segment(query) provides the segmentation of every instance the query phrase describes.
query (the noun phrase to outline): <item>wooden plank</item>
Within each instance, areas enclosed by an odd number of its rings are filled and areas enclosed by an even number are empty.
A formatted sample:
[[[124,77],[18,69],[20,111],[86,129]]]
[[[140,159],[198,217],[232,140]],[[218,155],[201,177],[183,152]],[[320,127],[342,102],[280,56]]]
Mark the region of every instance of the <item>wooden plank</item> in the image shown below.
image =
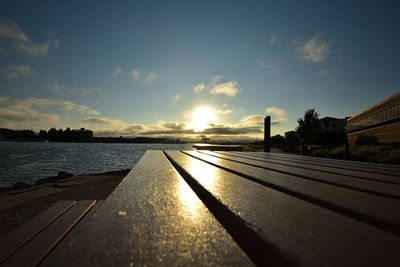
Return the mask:
[[[234,155],[230,155],[224,154],[222,157],[230,160],[239,162],[282,173],[302,178],[325,183],[351,189],[396,199],[400,199],[400,185],[390,184],[377,182],[375,181],[359,179],[352,177],[348,177],[336,174],[322,172],[313,170],[309,170],[277,164],[248,159],[239,158]],[[215,156],[221,156],[221,154],[214,154],[211,152],[196,152],[197,153],[206,153]]]
[[[366,168],[367,170],[376,171],[388,174],[392,174],[395,175],[399,173],[400,169],[400,165],[387,164],[366,162],[346,160],[327,158],[304,156],[292,154],[275,153],[255,152],[245,152],[251,154],[257,154],[261,156],[270,156],[277,157],[285,159],[297,160],[315,163],[336,165],[347,166],[349,169],[362,170],[362,168]]]
[[[57,244],[75,225],[90,209],[94,205],[96,201],[90,200],[85,201],[80,201],[69,209],[61,216],[42,231],[10,257],[2,264],[5,266],[33,266],[39,264],[43,259]]]
[[[0,241],[0,264],[20,248],[28,242],[49,225],[70,208],[77,202],[75,201],[60,201],[55,204],[43,212],[39,214],[30,220],[14,231],[3,237]]]
[[[369,172],[394,176],[399,177],[400,166],[391,164],[383,164],[364,162],[326,158],[314,157],[308,156],[294,155],[275,153],[266,153],[246,152],[246,154],[250,154],[255,155],[259,157],[264,157],[277,159],[281,159],[286,161],[299,162],[307,162],[307,163],[321,166],[334,167],[339,167],[347,170],[351,170]]]
[[[173,151],[167,152],[174,164],[179,167],[181,174],[195,181],[212,194],[214,198],[227,207],[233,213],[241,217],[245,224],[253,228],[256,233],[280,252],[288,257],[290,261],[302,266],[397,266],[400,259],[398,251],[400,247],[400,240],[398,236],[360,222],[332,211],[307,202],[293,196],[256,183],[250,180],[213,166],[209,164],[179,152]],[[214,158],[213,164],[218,162],[222,159]]]
[[[186,266],[248,266],[253,264],[243,251],[238,246],[168,161],[162,151],[147,151],[143,157],[115,190],[93,214],[86,222],[77,226],[42,263],[43,266],[145,266],[161,265]]]
[[[247,152],[244,154],[260,157],[278,159],[293,162],[299,162],[304,163],[304,162],[318,166],[335,167],[339,167],[343,169],[364,172],[370,172],[378,174],[382,174],[392,176],[399,177],[400,166],[392,164],[385,164],[365,162],[335,159],[331,158],[324,158],[307,156],[295,155],[276,153],[265,153],[251,152]]]
[[[351,190],[293,176],[259,168],[242,163],[234,162],[220,158],[217,163],[213,163],[214,159],[211,155],[217,153],[208,152],[209,155],[192,151],[187,151],[186,153],[216,166],[228,169],[236,173],[240,173],[244,176],[248,176],[252,179],[268,186],[274,187],[283,192],[287,192],[301,199],[363,222],[390,232],[400,235],[400,201],[356,191]]]
[[[276,157],[272,156],[265,156],[255,154],[241,153],[229,153],[219,152],[220,154],[233,156],[246,159],[252,159],[260,161],[278,164],[291,167],[295,167],[304,169],[309,170],[313,170],[345,176],[376,181],[379,181],[396,184],[400,185],[400,178],[399,174],[394,175],[382,173],[378,171],[371,171],[364,167],[360,167],[360,170],[350,169],[345,166],[334,164],[322,164],[306,162],[298,160],[293,160]]]
[[[241,151],[243,150],[243,146],[241,145],[226,145],[208,144],[197,144],[192,146],[198,150],[203,150],[220,151]]]

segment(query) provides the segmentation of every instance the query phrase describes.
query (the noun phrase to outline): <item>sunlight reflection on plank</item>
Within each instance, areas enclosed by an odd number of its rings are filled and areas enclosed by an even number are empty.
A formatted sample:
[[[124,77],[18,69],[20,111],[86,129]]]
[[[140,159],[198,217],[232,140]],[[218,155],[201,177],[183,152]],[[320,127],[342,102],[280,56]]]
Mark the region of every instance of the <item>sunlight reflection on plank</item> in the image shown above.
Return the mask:
[[[201,200],[197,196],[191,188],[184,179],[181,179],[179,183],[177,184],[178,188],[178,193],[179,199],[182,205],[181,210],[185,217],[189,217],[193,220],[200,220],[202,215],[200,213],[201,208],[203,204]],[[215,182],[215,178],[216,172],[215,168],[209,165],[205,165],[203,162],[197,160],[193,160],[188,170],[190,174],[191,173],[202,173],[202,177],[206,178],[201,182],[206,186],[212,188]]]

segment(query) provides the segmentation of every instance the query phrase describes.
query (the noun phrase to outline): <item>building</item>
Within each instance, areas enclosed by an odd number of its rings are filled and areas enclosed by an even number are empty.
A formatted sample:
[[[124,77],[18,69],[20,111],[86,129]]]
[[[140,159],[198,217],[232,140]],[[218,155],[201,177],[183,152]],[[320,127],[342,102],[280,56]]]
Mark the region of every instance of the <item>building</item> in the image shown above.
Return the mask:
[[[400,92],[384,100],[352,117],[347,120],[346,132],[349,143],[354,144],[359,136],[375,136],[380,143],[387,143],[400,142]]]
[[[83,128],[79,129],[75,129],[71,131],[71,136],[73,141],[78,142],[91,142],[93,139],[93,131]]]
[[[346,123],[346,119],[341,119],[330,117],[325,117],[321,119],[319,119],[319,123],[320,123],[322,129],[330,133],[340,133],[344,131],[345,129]]]

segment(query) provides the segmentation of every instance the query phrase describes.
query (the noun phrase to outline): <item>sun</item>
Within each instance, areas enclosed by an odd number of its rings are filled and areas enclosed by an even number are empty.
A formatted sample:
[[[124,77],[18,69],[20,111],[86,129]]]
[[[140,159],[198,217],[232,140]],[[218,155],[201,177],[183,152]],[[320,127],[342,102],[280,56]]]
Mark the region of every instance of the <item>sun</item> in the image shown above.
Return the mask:
[[[205,129],[210,127],[209,124],[212,123],[216,123],[217,119],[213,111],[213,110],[208,107],[201,107],[197,109],[192,113],[192,125],[195,131],[202,131]]]

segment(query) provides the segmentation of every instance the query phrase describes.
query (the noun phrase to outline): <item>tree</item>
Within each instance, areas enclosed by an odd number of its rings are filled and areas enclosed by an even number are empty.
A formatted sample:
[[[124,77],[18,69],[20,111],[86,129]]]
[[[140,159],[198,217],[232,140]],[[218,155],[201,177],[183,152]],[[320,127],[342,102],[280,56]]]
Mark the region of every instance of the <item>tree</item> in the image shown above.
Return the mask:
[[[316,109],[309,109],[304,112],[304,117],[297,120],[298,124],[296,131],[301,140],[302,143],[305,144],[309,145],[314,143],[318,137],[319,133],[320,133],[321,127],[319,121],[319,114],[314,110]]]
[[[70,142],[72,141],[72,134],[70,129],[69,127],[64,131],[63,136],[63,141]]]
[[[53,141],[55,141],[56,137],[56,129],[54,128],[52,128],[48,131],[47,136],[48,140]]]
[[[297,146],[301,145],[300,144],[300,141],[297,132],[293,131],[290,131],[285,133],[285,143],[286,151],[295,152],[297,151]]]
[[[40,130],[39,135],[40,138],[42,139],[46,139],[47,135],[47,134],[46,130]]]
[[[211,139],[209,138],[205,135],[201,135],[200,137],[202,142],[206,143]]]

